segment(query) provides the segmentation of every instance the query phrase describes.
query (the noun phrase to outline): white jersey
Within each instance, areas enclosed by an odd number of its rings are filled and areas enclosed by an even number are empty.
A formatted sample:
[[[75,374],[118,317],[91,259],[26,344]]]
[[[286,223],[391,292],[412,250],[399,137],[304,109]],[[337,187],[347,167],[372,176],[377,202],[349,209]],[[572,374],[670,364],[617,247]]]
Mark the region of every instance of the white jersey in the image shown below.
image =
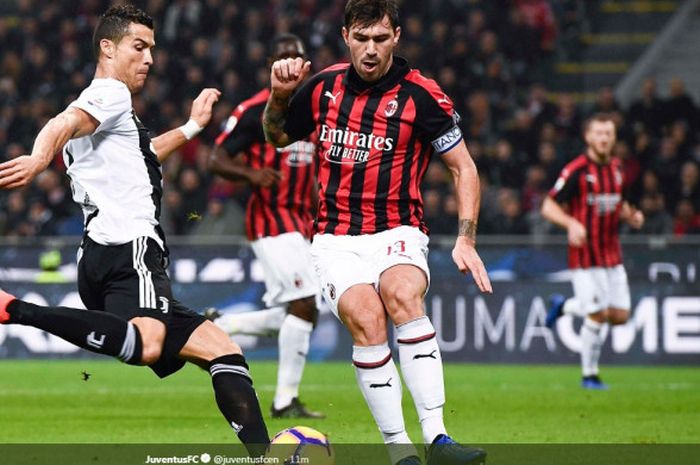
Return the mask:
[[[126,85],[120,81],[111,78],[94,80],[69,107],[76,107],[88,113],[100,123],[93,134],[71,140],[64,146],[63,157],[71,183],[74,201],[81,206],[84,214],[86,232],[91,239],[102,245],[121,245],[143,236],[151,237],[163,248],[159,225],[160,205],[162,194],[162,177],[160,164],[154,152],[148,132],[133,112],[131,94]]]

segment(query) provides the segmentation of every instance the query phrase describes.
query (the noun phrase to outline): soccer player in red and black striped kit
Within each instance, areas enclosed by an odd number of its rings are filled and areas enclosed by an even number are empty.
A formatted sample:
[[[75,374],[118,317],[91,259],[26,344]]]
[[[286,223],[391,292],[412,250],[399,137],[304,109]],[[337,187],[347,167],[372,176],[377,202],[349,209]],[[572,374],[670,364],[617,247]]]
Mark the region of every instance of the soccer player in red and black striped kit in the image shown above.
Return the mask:
[[[266,87],[234,109],[216,143],[209,165],[212,172],[230,180],[244,180],[252,186],[252,193],[247,207],[246,222],[247,236],[264,272],[266,292],[263,299],[267,308],[259,311],[220,315],[215,311],[215,323],[229,334],[249,334],[263,336],[279,334],[279,361],[277,387],[271,410],[272,418],[293,417],[322,418],[322,414],[309,410],[298,400],[299,390],[314,323],[317,317],[316,296],[320,291],[317,277],[311,265],[309,238],[313,219],[314,143],[307,139],[279,149],[267,143],[262,128],[262,114],[271,89]],[[301,38],[291,34],[281,34],[271,41],[271,62],[280,59],[306,56]]]
[[[271,75],[272,91],[262,120],[267,140],[279,148],[314,134],[318,139],[318,171],[319,203],[311,251],[326,299],[353,336],[353,359],[358,383],[386,444],[393,463],[404,465],[421,463],[406,432],[401,407],[401,381],[387,341],[387,316],[395,326],[402,375],[413,398],[421,424],[424,443],[429,444],[427,459],[429,465],[474,464],[485,462],[485,451],[459,445],[447,435],[443,420],[444,387],[441,357],[433,325],[425,314],[423,299],[429,283],[427,227],[424,222],[420,184],[432,155],[437,152],[453,174],[459,206],[459,232],[452,255],[460,271],[471,272],[480,291],[491,292],[489,278],[474,245],[479,204],[478,174],[462,137],[453,104],[436,83],[410,68],[405,60],[392,54],[399,41],[398,10],[395,0],[350,0],[346,5],[342,33],[352,63],[333,65],[301,84],[312,65],[299,58],[274,62]]]
[[[584,128],[584,137],[587,145],[586,152],[567,164],[542,205],[541,214],[551,222],[567,229],[569,248],[569,260],[575,297],[566,299],[560,295],[551,296],[551,307],[546,320],[547,326],[553,327],[557,319],[565,313],[584,317],[581,332],[582,387],[589,389],[606,389],[607,385],[602,382],[599,376],[598,363],[605,336],[604,324],[617,325],[626,323],[629,317],[631,302],[627,277],[622,261],[621,249],[618,235],[620,220],[627,221],[633,228],[640,228],[645,220],[643,214],[623,199],[624,179],[620,160],[610,157],[616,138],[616,129],[613,121],[606,114],[596,114],[587,121]]]

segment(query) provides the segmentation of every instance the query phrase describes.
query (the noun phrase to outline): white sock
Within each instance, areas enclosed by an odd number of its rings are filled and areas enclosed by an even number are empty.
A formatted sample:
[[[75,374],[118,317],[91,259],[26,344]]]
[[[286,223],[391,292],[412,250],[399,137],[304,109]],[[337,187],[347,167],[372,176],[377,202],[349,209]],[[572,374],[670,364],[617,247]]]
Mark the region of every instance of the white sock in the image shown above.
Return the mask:
[[[602,332],[603,324],[595,321],[589,318],[586,318],[581,329],[581,338],[582,342],[581,359],[582,373],[584,377],[587,376],[597,375],[599,371],[598,362],[600,357],[603,341],[601,336]]]
[[[227,313],[216,319],[215,324],[221,328],[229,335],[244,334],[259,336],[268,336],[276,334],[280,329],[286,315],[286,308],[281,306],[260,310],[247,312],[233,313]]]
[[[581,305],[579,300],[573,297],[568,297],[565,301],[562,308],[562,313],[580,317],[586,317],[582,313]]]
[[[400,377],[392,358],[388,343],[372,346],[353,346],[353,362],[359,387],[373,416],[386,444],[397,444],[387,448],[392,462],[395,463],[403,458],[417,453],[406,432],[401,403],[402,394]]]
[[[445,396],[442,361],[439,347],[435,335],[435,330],[428,317],[425,316],[396,327],[401,369],[406,384],[413,397],[423,433],[423,439],[426,444],[431,444],[439,434],[446,434],[443,418],[443,406],[445,402]]]
[[[294,397],[298,397],[299,386],[301,381],[309,347],[310,338],[314,324],[289,313],[285,318],[280,329],[278,341],[279,347],[279,361],[276,392],[274,399],[274,409],[280,409],[289,405]]]

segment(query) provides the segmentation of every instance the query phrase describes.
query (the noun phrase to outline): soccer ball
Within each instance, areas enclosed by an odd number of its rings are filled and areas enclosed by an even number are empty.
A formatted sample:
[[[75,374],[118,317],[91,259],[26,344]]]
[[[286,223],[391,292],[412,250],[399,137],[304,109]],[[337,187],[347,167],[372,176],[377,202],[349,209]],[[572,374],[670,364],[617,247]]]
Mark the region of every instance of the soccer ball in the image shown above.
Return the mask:
[[[279,464],[290,465],[333,465],[335,460],[332,448],[326,436],[322,433],[312,428],[301,426],[295,426],[281,431],[272,438],[267,456],[279,458]]]

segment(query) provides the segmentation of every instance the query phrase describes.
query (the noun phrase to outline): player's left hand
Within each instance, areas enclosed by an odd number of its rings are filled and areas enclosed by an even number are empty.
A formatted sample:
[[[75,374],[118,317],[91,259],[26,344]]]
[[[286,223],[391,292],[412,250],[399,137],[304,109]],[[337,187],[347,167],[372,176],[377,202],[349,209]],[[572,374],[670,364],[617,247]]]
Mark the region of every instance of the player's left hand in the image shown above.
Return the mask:
[[[645,219],[644,214],[639,210],[635,210],[630,216],[628,220],[629,225],[633,228],[635,229],[639,229],[643,226]]]
[[[452,257],[459,270],[465,274],[471,272],[478,287],[481,292],[492,293],[492,287],[484,265],[473,244],[469,242],[467,238],[460,236],[457,239],[452,252]]]
[[[35,157],[27,155],[22,155],[6,162],[0,164],[0,189],[9,189],[26,186],[42,171],[39,160]]]
[[[211,121],[213,105],[219,100],[221,93],[218,89],[212,88],[204,88],[193,102],[190,117],[190,119],[196,121],[199,126],[203,128]]]

